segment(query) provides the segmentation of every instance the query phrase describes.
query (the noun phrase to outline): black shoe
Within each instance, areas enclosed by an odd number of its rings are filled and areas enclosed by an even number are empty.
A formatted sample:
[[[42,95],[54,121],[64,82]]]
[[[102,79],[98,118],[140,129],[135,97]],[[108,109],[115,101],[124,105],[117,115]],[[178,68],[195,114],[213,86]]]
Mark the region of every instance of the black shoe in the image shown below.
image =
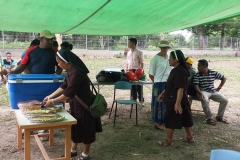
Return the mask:
[[[71,152],[71,157],[73,157],[77,156],[77,152]]]

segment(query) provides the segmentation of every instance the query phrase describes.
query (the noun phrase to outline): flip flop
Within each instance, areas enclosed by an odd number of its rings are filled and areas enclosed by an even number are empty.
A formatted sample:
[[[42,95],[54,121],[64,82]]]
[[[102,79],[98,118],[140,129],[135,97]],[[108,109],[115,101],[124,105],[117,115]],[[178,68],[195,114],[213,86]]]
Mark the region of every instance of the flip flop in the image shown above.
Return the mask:
[[[168,141],[167,139],[163,141],[161,142],[162,141],[158,141],[158,144],[162,146],[170,146],[174,143]]]
[[[164,128],[165,127],[161,127],[161,128],[155,125],[154,128],[158,130],[163,130]]]
[[[195,139],[194,141],[194,137],[190,138],[188,138],[186,137],[187,142],[190,143],[194,143]]]
[[[224,118],[220,118],[216,117],[216,120],[219,122],[226,123],[224,124],[229,124],[229,122]]]

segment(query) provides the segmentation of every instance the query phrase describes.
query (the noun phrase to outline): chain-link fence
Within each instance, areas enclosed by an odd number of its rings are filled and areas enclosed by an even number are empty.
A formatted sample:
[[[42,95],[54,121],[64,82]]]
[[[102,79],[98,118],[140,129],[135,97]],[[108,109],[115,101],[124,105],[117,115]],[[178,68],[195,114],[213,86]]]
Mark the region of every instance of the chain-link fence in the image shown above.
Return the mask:
[[[192,50],[239,50],[240,44],[240,39],[236,37],[228,37],[222,38],[218,36],[199,36],[193,35],[188,39],[186,41],[185,37],[180,34],[178,35],[165,34],[164,36],[155,34],[151,35],[135,36],[100,36],[78,35],[74,35],[62,35],[62,42],[66,41],[72,44],[74,49],[100,50],[123,50],[127,47],[128,39],[132,37],[137,38],[138,42],[138,48],[142,50],[147,50],[152,51],[159,50],[157,46],[161,39],[166,39],[170,41],[173,48]],[[23,49],[28,48],[31,41],[36,38],[39,39],[39,34],[35,33],[11,32],[11,34],[8,32],[6,33],[2,31],[2,33],[0,36],[0,49]]]

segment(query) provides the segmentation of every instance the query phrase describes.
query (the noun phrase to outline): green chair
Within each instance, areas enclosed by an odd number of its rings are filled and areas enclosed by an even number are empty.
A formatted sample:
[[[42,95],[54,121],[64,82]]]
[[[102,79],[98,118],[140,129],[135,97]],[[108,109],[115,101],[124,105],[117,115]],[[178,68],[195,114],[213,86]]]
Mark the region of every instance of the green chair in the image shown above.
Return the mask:
[[[111,109],[109,116],[109,120],[110,118],[114,104],[115,104],[115,108],[114,121],[114,127],[115,125],[117,110],[117,104],[126,105],[131,105],[130,118],[131,118],[133,106],[135,103],[136,109],[136,126],[138,125],[137,114],[137,102],[133,100],[129,99],[128,100],[124,99],[125,100],[120,100],[115,98],[116,94],[116,90],[127,90],[131,91],[132,87],[132,84],[128,82],[124,81],[119,81],[114,84],[114,97]]]

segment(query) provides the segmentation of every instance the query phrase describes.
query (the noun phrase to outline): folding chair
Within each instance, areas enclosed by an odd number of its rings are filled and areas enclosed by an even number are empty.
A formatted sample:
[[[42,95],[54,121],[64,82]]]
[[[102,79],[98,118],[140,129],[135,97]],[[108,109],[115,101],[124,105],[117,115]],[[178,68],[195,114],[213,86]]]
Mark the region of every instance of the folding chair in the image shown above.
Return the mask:
[[[116,94],[116,90],[127,90],[131,91],[132,87],[132,84],[128,82],[124,81],[119,81],[115,83],[114,86],[114,97],[111,110],[109,116],[109,120],[110,118],[114,104],[115,103],[116,103],[115,106],[114,122],[114,127],[115,125],[116,118],[117,108],[117,104],[122,104],[120,105],[124,104],[127,105],[131,105],[131,107],[130,118],[131,118],[133,106],[135,103],[136,107],[136,126],[138,125],[137,116],[137,102],[133,100],[119,100],[115,99]]]

